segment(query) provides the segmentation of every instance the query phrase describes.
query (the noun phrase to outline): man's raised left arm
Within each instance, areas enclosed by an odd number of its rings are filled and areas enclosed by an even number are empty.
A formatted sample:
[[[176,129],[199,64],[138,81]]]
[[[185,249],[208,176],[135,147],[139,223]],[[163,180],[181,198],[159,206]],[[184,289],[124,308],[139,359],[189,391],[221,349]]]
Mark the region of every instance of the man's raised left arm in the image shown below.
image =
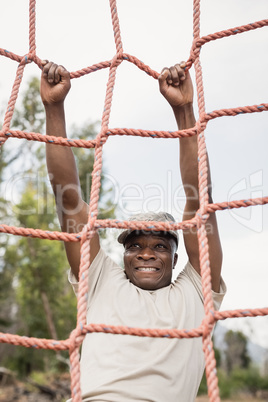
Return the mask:
[[[195,125],[195,120],[193,108],[193,88],[191,78],[189,72],[185,72],[185,64],[183,62],[169,68],[164,68],[159,77],[159,81],[160,91],[172,107],[179,130],[190,128]],[[183,216],[183,220],[188,220],[193,218],[199,208],[198,169],[198,154],[197,135],[185,138],[180,138],[180,168],[182,180],[186,197],[186,202]],[[220,280],[222,261],[222,252],[217,223],[215,213],[211,213],[206,222],[206,228],[208,240],[210,262],[212,282],[212,288],[215,292],[219,292],[220,288]],[[194,269],[200,274],[199,248],[196,228],[191,228],[183,231],[184,241],[189,260]],[[208,178],[209,202],[212,202],[211,187],[210,170],[208,164]]]

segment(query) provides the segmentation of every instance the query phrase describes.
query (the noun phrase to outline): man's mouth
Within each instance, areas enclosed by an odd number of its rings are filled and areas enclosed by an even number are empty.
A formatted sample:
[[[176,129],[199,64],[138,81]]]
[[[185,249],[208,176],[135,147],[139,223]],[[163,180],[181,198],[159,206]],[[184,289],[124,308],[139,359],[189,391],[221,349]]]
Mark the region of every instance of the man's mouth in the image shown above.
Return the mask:
[[[155,272],[159,270],[158,268],[150,267],[139,267],[135,268],[136,270],[146,272]]]

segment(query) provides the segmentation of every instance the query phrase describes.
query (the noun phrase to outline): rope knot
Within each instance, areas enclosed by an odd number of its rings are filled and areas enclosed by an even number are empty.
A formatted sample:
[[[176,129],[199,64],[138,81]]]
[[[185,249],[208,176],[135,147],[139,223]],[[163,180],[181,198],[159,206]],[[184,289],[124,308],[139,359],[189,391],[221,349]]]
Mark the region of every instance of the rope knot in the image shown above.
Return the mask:
[[[197,229],[201,227],[201,225],[206,223],[206,222],[209,217],[209,213],[205,212],[207,211],[202,211],[200,208],[196,213],[196,221]]]
[[[81,235],[81,241],[83,244],[86,240],[90,240],[93,237],[95,232],[94,228],[95,226],[95,222],[97,218],[97,215],[94,216],[94,213],[91,213],[91,217],[90,217],[88,222],[83,228]]]
[[[117,67],[122,63],[123,59],[123,50],[120,50],[119,52],[115,54],[115,55],[111,61],[111,67],[110,65],[111,69],[113,67]]]
[[[96,136],[95,141],[95,148],[102,146],[105,144],[108,138],[107,132],[109,129],[107,125],[104,125],[101,130],[99,134]]]
[[[33,61],[33,57],[35,57],[30,53],[27,54],[23,56],[22,56],[21,60],[20,65],[24,65],[29,64]]]
[[[187,64],[190,66],[189,69],[195,61],[198,56],[199,52],[200,52],[200,48],[197,47],[197,43],[195,39],[193,42],[193,43],[190,53],[189,60],[188,58]]]
[[[41,60],[36,54],[33,50],[32,52],[30,52],[21,57],[20,65],[24,65],[29,64],[33,62],[37,64],[39,68],[42,68]]]
[[[203,337],[206,337],[210,335],[211,334],[216,321],[214,311],[213,309],[210,309],[208,314],[204,317],[202,325],[203,329]]]
[[[200,116],[199,120],[196,121],[195,130],[196,128],[196,134],[198,135],[205,131],[207,124],[206,118],[205,120],[206,114],[204,113],[203,112]]]
[[[78,336],[77,332],[78,332],[76,328],[71,332],[69,339],[69,347],[70,351],[73,351],[76,347],[78,343],[77,342],[77,334]]]

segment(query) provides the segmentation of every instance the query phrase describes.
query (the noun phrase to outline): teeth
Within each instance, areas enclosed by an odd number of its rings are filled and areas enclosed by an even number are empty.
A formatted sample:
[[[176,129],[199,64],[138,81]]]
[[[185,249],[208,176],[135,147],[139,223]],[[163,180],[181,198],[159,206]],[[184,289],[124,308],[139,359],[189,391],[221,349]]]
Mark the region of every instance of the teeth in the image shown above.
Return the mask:
[[[156,270],[158,269],[149,267],[147,268],[138,268],[139,271],[158,271]]]

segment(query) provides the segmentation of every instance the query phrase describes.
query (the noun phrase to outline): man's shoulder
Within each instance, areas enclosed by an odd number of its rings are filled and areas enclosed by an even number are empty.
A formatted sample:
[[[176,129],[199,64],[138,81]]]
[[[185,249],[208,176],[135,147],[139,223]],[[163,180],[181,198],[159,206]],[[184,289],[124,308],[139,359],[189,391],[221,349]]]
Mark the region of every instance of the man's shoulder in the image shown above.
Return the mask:
[[[98,253],[92,262],[89,268],[91,269],[97,266],[102,266],[106,265],[119,268],[122,269],[119,264],[115,261],[116,259],[114,258],[101,247],[100,248],[98,252]]]
[[[105,252],[103,248],[100,248],[96,256],[87,270],[88,282],[91,288],[95,286],[99,283],[105,281],[110,281],[115,272],[123,274],[123,269]],[[69,269],[68,274],[68,278],[69,282],[72,286],[76,295],[78,294],[78,290],[79,284],[75,277]]]
[[[176,284],[188,283],[190,287],[194,287],[202,302],[203,303],[204,302],[204,298],[202,284],[202,279],[200,275],[199,275],[191,264],[189,260],[185,266],[183,270],[180,273],[175,281]],[[219,310],[220,307],[223,299],[227,291],[225,282],[223,280],[221,276],[220,283],[220,289],[219,293],[217,293],[212,290],[211,291],[215,310]]]

